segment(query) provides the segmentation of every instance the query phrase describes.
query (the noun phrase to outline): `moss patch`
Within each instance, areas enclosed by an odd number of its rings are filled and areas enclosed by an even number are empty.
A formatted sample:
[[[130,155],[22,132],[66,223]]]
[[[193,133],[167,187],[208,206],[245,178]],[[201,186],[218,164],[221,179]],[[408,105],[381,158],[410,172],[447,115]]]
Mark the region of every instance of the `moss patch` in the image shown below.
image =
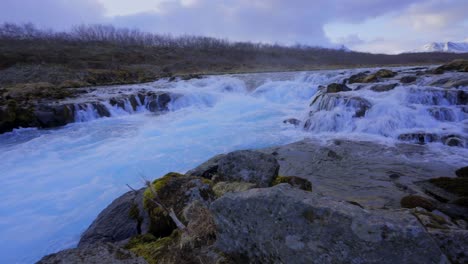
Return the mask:
[[[459,196],[468,196],[468,178],[457,178],[442,177],[438,178],[430,179],[429,182],[451,193],[455,194]]]
[[[307,191],[312,191],[312,184],[307,180],[299,177],[293,176],[279,176],[277,177],[276,177],[272,185],[274,186],[283,183],[287,183],[294,187]]]
[[[177,245],[180,235],[179,231],[174,231],[171,236],[157,239],[153,236],[149,234],[137,236],[131,239],[127,244],[125,248],[144,258],[149,264],[166,263],[173,263],[169,261],[172,257],[172,249]]]

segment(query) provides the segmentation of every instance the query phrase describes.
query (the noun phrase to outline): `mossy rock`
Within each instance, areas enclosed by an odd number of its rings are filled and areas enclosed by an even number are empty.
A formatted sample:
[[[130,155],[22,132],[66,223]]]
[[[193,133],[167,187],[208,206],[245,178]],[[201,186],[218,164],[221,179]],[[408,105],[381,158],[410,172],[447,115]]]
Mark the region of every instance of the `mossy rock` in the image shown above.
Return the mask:
[[[298,188],[307,191],[312,191],[312,186],[311,182],[303,178],[298,177],[294,176],[279,176],[277,177],[276,177],[272,185],[274,186],[283,183],[287,183],[296,188]]]
[[[237,192],[246,191],[248,190],[256,187],[256,184],[247,182],[217,182],[213,187],[213,192],[215,193],[216,197],[220,197],[229,192]]]
[[[381,69],[379,70],[374,74],[378,77],[381,78],[391,78],[396,76],[398,74],[390,70],[386,69]]]
[[[457,178],[442,177],[438,178],[434,178],[429,180],[429,182],[436,186],[461,197],[465,197],[468,196],[468,178]]]
[[[468,60],[464,59],[458,59],[460,60],[455,60],[449,63],[443,65],[433,70],[434,73],[438,74],[442,73],[446,71],[451,71],[468,72]]]
[[[344,84],[334,83],[330,84],[329,84],[326,89],[326,93],[335,93],[340,92],[351,91],[351,89]]]
[[[404,208],[413,208],[420,207],[430,211],[432,211],[436,209],[436,207],[434,203],[428,199],[421,196],[415,195],[409,195],[404,197],[403,197],[400,202],[401,206]]]
[[[153,181],[152,185],[162,204],[168,208],[172,208],[178,217],[184,222],[182,212],[185,206],[196,200],[207,202],[213,200],[215,196],[211,188],[211,181],[199,177],[189,176],[177,173],[171,172],[159,179]],[[164,237],[169,235],[177,228],[167,213],[151,201],[154,197],[150,189],[149,188],[145,190],[143,197],[143,202],[144,208],[148,211],[150,218],[150,223],[149,232],[158,237]]]

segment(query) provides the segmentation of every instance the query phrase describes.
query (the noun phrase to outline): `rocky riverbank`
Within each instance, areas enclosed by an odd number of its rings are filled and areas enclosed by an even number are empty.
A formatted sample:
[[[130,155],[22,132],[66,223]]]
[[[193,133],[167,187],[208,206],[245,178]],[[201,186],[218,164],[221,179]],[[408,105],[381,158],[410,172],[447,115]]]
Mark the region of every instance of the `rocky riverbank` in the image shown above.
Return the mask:
[[[331,140],[325,143],[312,140],[304,140],[292,144],[255,151],[247,150],[218,155],[184,174],[170,173],[152,182],[153,193],[148,187],[128,192],[115,200],[103,211],[83,234],[77,248],[66,250],[44,257],[39,263],[164,263],[467,263],[468,237],[468,210],[466,202],[468,195],[468,168],[443,162],[415,162],[414,156],[424,157],[429,153],[426,146],[402,143],[392,147],[365,141]],[[155,200],[174,211],[185,227],[179,229]]]
[[[69,84],[59,88],[45,83],[5,89],[0,89],[0,133],[8,132],[16,128],[25,127],[51,128],[82,121],[88,117],[97,118],[114,116],[121,112],[132,113],[142,111],[161,113],[168,110],[168,105],[178,100],[182,95],[165,90],[154,89],[119,87],[76,88],[80,84]],[[430,110],[437,119],[455,119],[454,115],[464,114],[468,111],[466,107],[468,95],[466,91],[459,88],[467,86],[468,82],[467,76],[468,64],[467,60],[458,60],[435,68],[422,67],[415,70],[398,70],[394,71],[383,69],[374,72],[368,71],[360,72],[344,79],[342,83],[330,83],[325,85],[312,101],[311,108],[311,118],[315,112],[323,110],[330,110],[341,103],[354,110],[353,117],[363,117],[368,109],[372,107],[372,103],[358,96],[342,93],[348,91],[364,91],[385,92],[390,91],[400,86],[408,86],[415,94],[421,91],[433,94],[429,101],[419,103],[435,105]],[[402,140],[442,141],[454,145],[464,145],[465,139],[455,138],[449,134],[445,135],[419,134],[411,134],[400,135]],[[167,87],[173,81],[200,78],[204,77],[199,75],[188,75],[177,78],[170,78],[162,80]],[[306,130],[314,130],[314,125],[309,121],[305,120],[303,125]],[[446,107],[445,100],[451,105],[455,105],[460,109],[455,113]],[[429,87],[417,89],[411,86],[419,82]],[[300,122],[292,120],[298,126]]]

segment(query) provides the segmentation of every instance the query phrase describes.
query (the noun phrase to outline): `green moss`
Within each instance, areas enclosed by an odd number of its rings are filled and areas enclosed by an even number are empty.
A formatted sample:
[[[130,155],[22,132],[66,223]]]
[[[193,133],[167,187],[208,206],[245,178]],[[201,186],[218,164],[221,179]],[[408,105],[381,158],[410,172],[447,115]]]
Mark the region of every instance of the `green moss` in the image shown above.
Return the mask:
[[[287,183],[294,187],[307,191],[312,191],[312,184],[307,180],[299,177],[293,176],[277,176],[274,180],[272,184],[272,186],[274,186],[283,183]]]
[[[434,185],[459,196],[468,196],[468,178],[459,178],[439,177],[441,178],[436,178],[428,180]]]
[[[171,180],[175,178],[184,177],[184,175],[178,173],[172,172],[170,172],[162,177],[153,181],[152,185],[155,191],[158,192],[168,184]],[[143,198],[143,204],[146,209],[150,209],[152,207],[151,204],[152,204],[149,200],[154,198],[153,194],[149,188],[147,188],[144,193]]]
[[[125,248],[144,258],[149,264],[166,263],[166,259],[171,257],[172,249],[176,246],[178,242],[180,237],[180,233],[178,231],[174,231],[170,236],[162,238],[157,239],[153,236],[148,234],[144,235],[137,236],[131,239],[127,244]]]

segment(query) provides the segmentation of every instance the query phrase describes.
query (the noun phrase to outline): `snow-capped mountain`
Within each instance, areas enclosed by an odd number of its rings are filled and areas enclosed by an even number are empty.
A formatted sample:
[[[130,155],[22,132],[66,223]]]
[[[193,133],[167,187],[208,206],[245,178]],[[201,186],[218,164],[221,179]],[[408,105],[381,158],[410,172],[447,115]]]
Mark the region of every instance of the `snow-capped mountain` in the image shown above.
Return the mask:
[[[421,49],[417,50],[419,52],[444,52],[459,53],[463,53],[468,52],[468,42],[435,42],[424,45]]]

